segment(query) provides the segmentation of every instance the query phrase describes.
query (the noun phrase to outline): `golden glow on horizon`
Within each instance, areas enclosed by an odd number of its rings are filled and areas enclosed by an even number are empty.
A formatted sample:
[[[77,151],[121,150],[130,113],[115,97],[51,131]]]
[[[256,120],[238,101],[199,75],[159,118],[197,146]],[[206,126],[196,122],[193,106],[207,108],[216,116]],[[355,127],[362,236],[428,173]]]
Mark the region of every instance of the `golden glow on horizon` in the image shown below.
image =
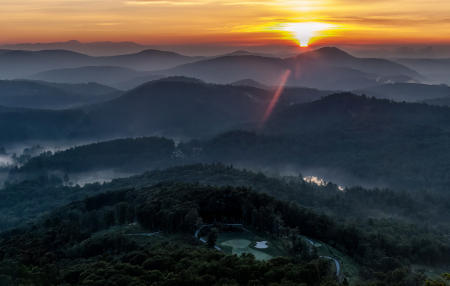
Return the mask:
[[[315,22],[301,22],[299,23],[286,23],[280,24],[280,30],[288,32],[290,34],[297,40],[300,47],[307,47],[310,43],[312,38],[320,36],[320,32],[331,29],[331,28],[335,28],[335,25],[325,23]]]
[[[0,19],[0,43],[64,41],[74,39],[85,41],[134,41],[151,44],[229,43],[255,45],[267,44],[296,39],[302,43],[312,39],[314,44],[385,43],[450,43],[450,0],[373,0],[369,1],[353,0],[26,0],[1,0]],[[334,27],[319,27],[297,26],[289,23],[325,23]],[[267,29],[269,27],[282,27],[285,24],[286,30]]]

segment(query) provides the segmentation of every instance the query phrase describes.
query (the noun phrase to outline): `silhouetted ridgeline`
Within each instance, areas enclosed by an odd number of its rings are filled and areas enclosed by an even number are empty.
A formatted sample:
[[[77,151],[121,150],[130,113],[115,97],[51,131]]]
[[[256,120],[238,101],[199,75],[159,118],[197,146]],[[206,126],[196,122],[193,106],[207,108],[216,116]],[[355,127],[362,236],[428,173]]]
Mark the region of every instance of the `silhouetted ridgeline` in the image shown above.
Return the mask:
[[[199,78],[207,82],[222,83],[230,83],[246,79],[252,79],[269,86],[278,85],[281,77],[289,69],[291,74],[287,83],[288,86],[300,86],[336,90],[349,90],[371,86],[386,82],[406,82],[420,80],[421,76],[415,71],[397,63],[381,59],[366,59],[354,57],[347,53],[336,48],[322,48],[314,51],[303,53],[295,57],[283,59],[253,55],[228,55],[211,59],[207,59],[179,66],[168,70],[158,71],[159,74],[168,75],[179,75]]]
[[[237,125],[259,121],[273,94],[272,90],[264,90],[252,87],[208,84],[183,78],[171,78],[150,82],[128,92],[121,96],[110,101],[83,108],[60,111],[50,111],[4,108],[0,108],[0,127],[2,131],[0,135],[0,144],[15,143],[26,141],[51,140],[92,139],[112,138],[128,136],[161,135],[190,138],[215,134],[232,128]],[[316,90],[297,88],[287,92],[285,97],[280,102],[279,108],[295,103],[311,101],[329,93]]]
[[[173,163],[198,162],[222,162],[252,167],[270,166],[274,169],[289,166],[301,170],[322,169],[325,174],[318,174],[328,178],[331,173],[342,174],[342,181],[338,175],[330,178],[346,185],[389,186],[400,190],[443,191],[447,190],[449,168],[443,162],[448,161],[450,114],[449,109],[421,104],[398,103],[348,94],[336,94],[311,103],[289,105],[287,99],[272,116],[263,129],[255,133],[247,131],[232,131],[215,136],[211,139],[185,141],[174,149],[176,160],[168,159],[161,161],[160,166],[169,166]],[[169,81],[160,81],[144,86],[108,103],[95,106],[88,110],[49,112],[5,109],[4,115],[5,121],[0,121],[0,125],[4,124],[3,140],[18,140],[45,138],[50,139],[101,136],[106,138],[114,135],[135,136],[154,132],[182,136],[210,134],[233,128],[229,120],[236,122],[234,126],[256,120],[264,109],[254,98],[242,97],[240,92],[246,90],[264,98],[266,94],[263,90],[244,87],[215,86],[189,82],[173,84]],[[121,166],[112,163],[102,167],[132,169],[132,163]],[[251,129],[259,123],[247,123],[244,127]],[[75,171],[67,166],[58,166],[60,170]],[[171,106],[167,107],[167,97],[172,95]],[[177,109],[176,113],[167,113],[169,109]],[[132,115],[125,115],[130,110],[136,110]],[[141,163],[135,166],[155,166]],[[50,163],[49,168],[56,167],[55,163]],[[72,157],[73,164],[79,160]],[[129,152],[122,148],[117,148],[123,152]],[[181,96],[181,90],[187,91]],[[210,92],[214,92],[215,96],[210,96]],[[49,162],[57,160],[49,158]]]
[[[11,175],[20,177],[21,174],[27,177],[33,177],[46,176],[55,172],[59,172],[63,174],[88,172],[107,169],[121,171],[137,171],[162,167],[174,164],[176,156],[175,151],[175,143],[171,140],[162,138],[148,137],[147,138],[123,139],[85,145],[54,153],[46,152],[29,160],[25,165],[17,169],[11,171]]]
[[[170,52],[154,50],[145,50],[139,53],[102,57],[94,57],[74,52],[61,50],[28,51],[0,50],[0,78],[12,79],[17,78],[26,78],[57,82],[84,83],[88,81],[111,85],[120,88],[128,89],[153,79],[168,76],[180,76],[195,77],[210,83],[223,83],[228,84],[247,79],[255,80],[264,85],[273,86],[279,84],[281,76],[288,70],[292,72],[287,84],[291,86],[301,86],[331,90],[351,90],[365,88],[384,83],[401,82],[421,82],[425,79],[417,72],[399,63],[382,59],[369,59],[356,57],[336,48],[326,47],[285,59],[250,53],[233,53],[222,56],[206,58],[202,57],[190,57]]]
[[[163,69],[195,61],[201,58],[180,55],[176,53],[156,50],[146,50],[136,53],[113,56],[107,56],[95,57],[75,52],[64,50],[50,50],[34,51],[12,50],[0,50],[0,78],[10,79],[27,77],[37,73],[55,69],[68,68],[72,68],[88,66],[117,66],[144,71]],[[95,82],[95,77],[90,80]]]
[[[39,109],[66,109],[110,100],[121,95],[121,91],[109,87],[94,83],[76,84],[60,84],[36,81],[15,80],[13,81],[0,81],[0,105],[8,107],[17,107]]]

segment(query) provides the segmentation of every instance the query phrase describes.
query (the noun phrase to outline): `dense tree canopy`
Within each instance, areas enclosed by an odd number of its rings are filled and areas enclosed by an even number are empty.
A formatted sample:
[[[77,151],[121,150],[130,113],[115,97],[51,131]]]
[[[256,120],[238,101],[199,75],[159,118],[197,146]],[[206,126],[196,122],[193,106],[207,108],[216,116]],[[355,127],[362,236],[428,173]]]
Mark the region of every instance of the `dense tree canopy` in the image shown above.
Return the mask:
[[[40,222],[25,228],[3,233],[0,240],[0,276],[4,281],[29,283],[33,281],[47,285],[62,283],[90,285],[96,281],[118,285],[122,283],[156,283],[155,285],[185,285],[175,281],[200,279],[198,283],[225,283],[243,285],[273,285],[269,283],[319,285],[333,279],[326,267],[319,266],[324,262],[312,260],[275,259],[268,262],[257,262],[252,257],[230,258],[212,250],[198,250],[197,242],[192,240],[193,229],[200,218],[204,223],[219,222],[240,222],[258,231],[280,239],[287,239],[297,232],[334,246],[349,255],[362,266],[361,277],[369,281],[383,281],[384,285],[410,285],[408,281],[424,282],[424,278],[405,268],[411,262],[420,262],[436,264],[448,263],[450,249],[443,245],[409,245],[405,237],[400,244],[383,233],[373,235],[361,228],[337,222],[330,217],[312,212],[293,203],[279,201],[265,194],[259,194],[245,188],[224,187],[220,188],[188,184],[165,183],[150,187],[109,192],[90,197],[54,211]],[[175,246],[170,244],[142,244],[121,233],[110,232],[111,227],[125,225],[135,221],[150,231],[159,230],[172,235],[185,233],[190,239],[185,238]],[[247,274],[236,275],[241,267],[247,268]],[[176,269],[184,269],[188,272],[181,272]],[[213,275],[206,279],[205,274]],[[295,247],[291,254],[295,256]],[[434,253],[433,247],[438,247]]]

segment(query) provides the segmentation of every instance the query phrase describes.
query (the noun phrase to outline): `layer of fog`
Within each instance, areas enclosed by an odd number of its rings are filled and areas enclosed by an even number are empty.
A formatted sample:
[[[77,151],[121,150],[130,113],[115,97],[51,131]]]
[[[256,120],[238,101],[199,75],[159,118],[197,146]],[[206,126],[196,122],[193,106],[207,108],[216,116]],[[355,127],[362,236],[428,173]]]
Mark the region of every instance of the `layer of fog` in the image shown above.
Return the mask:
[[[23,143],[0,146],[0,151],[5,151],[0,154],[0,189],[9,178],[9,171],[13,168],[23,166],[27,161],[44,153],[49,152],[53,153],[69,150],[69,149],[96,143],[105,142],[105,140],[93,139],[88,139],[84,140],[71,140],[49,141],[28,141]],[[85,186],[85,184],[110,182],[113,179],[133,176],[149,170],[143,169],[136,171],[126,171],[114,169],[102,169],[100,170],[92,170],[88,172],[67,174],[69,180],[65,184]],[[54,176],[64,180],[65,173],[58,171],[51,171],[48,175]],[[164,137],[174,141],[175,145],[188,140],[187,138],[172,138]],[[116,137],[108,138],[107,141],[119,139],[130,139],[130,137],[122,137],[118,136]],[[153,133],[152,136],[158,136]]]
[[[67,150],[73,148],[91,144],[120,139],[129,139],[134,137],[110,136],[107,138],[97,138],[73,140],[44,141],[40,140],[28,141],[20,143],[0,145],[0,149],[4,147],[5,153],[0,155],[0,167],[7,166],[20,166],[21,164],[14,159],[24,155],[30,155],[30,157],[35,157],[45,152],[49,152],[53,153]],[[171,137],[164,136],[166,138],[173,141],[177,145],[181,142],[186,142],[191,138]],[[162,136],[158,134],[151,134],[145,136],[155,137]]]
[[[87,172],[71,174],[69,176],[69,181],[65,184],[70,185],[78,185],[82,187],[87,184],[100,183],[100,184],[105,183],[111,182],[113,179],[124,178],[130,177],[141,173],[143,172],[127,172],[119,171],[112,169],[104,169],[102,170],[98,170]]]
[[[336,185],[339,190],[343,190],[347,188],[355,187],[359,186],[367,189],[382,188],[388,188],[387,184],[381,181],[368,181],[362,180],[342,170],[325,167],[313,167],[315,168],[298,166],[291,164],[273,164],[270,166],[264,165],[264,166],[246,162],[247,163],[239,162],[232,165],[237,168],[250,170],[256,172],[260,172],[270,177],[287,178],[298,178],[303,180],[306,182],[320,186],[325,186],[329,183]]]
[[[255,172],[259,172],[269,177],[292,180],[290,179],[302,180],[307,183],[323,187],[331,184],[335,185],[338,190],[343,191],[348,188],[359,186],[369,189],[380,188],[387,188],[387,185],[380,182],[369,182],[363,181],[349,174],[339,170],[332,170],[328,168],[302,168],[290,165],[276,166],[259,166],[247,164],[232,164],[236,168],[249,170]],[[69,180],[66,184],[83,186],[87,184],[98,183],[106,183],[110,182],[114,179],[125,178],[141,174],[145,172],[154,170],[156,169],[143,169],[130,172],[122,171],[111,169],[104,169],[81,173],[75,173],[69,174]]]
[[[5,154],[1,154],[0,157],[0,168],[3,168],[8,167],[14,164],[14,160],[13,160],[12,156]]]
[[[325,167],[314,167],[314,168],[289,164],[282,164],[260,165],[250,162],[226,162],[226,164],[230,164],[239,169],[246,169],[256,172],[260,172],[270,177],[280,177],[297,178],[319,186],[325,186],[329,183],[336,185],[338,189],[343,189],[355,186],[359,186],[370,189],[375,188],[387,188],[386,184],[379,181],[364,181],[342,170]],[[8,170],[13,167],[20,167],[24,162],[20,160],[21,156],[28,155],[24,160],[37,156],[45,152],[53,152],[63,151],[78,146],[99,142],[102,141],[93,139],[91,140],[79,140],[75,141],[71,140],[54,142],[30,142],[7,146],[4,153],[0,155],[0,185],[3,185],[8,176]],[[80,173],[68,173],[68,181],[64,182],[68,184],[84,186],[84,184],[109,182],[114,179],[128,177],[152,170],[143,168],[131,171],[125,170],[112,169],[113,167],[109,169],[93,170],[88,172]],[[213,163],[215,162],[190,160],[188,164],[199,163]],[[185,140],[182,138],[167,138],[174,140],[176,145]],[[61,173],[56,175],[64,180],[65,174]],[[187,163],[179,161],[181,165]]]

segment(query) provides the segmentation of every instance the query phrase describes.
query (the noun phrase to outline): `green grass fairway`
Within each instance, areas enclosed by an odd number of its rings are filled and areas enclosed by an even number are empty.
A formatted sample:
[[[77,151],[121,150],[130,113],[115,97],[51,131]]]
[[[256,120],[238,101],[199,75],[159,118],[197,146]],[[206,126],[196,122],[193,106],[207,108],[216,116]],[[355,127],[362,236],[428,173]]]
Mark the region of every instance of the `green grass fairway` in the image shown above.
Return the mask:
[[[268,260],[274,257],[286,255],[284,250],[278,248],[278,244],[266,238],[259,236],[247,231],[241,232],[227,232],[219,233],[217,243],[218,246],[222,248],[225,252],[233,254],[240,255],[246,253],[250,253],[254,255],[257,260]],[[261,249],[255,248],[256,243],[261,241],[267,241],[268,248]]]
[[[231,247],[232,254],[235,254],[240,255],[246,253],[250,253],[254,255],[257,260],[269,260],[274,257],[270,255],[258,250],[251,248],[250,245],[252,243],[250,240],[242,239],[231,239],[233,240],[228,240],[223,242],[218,246],[226,246]]]

